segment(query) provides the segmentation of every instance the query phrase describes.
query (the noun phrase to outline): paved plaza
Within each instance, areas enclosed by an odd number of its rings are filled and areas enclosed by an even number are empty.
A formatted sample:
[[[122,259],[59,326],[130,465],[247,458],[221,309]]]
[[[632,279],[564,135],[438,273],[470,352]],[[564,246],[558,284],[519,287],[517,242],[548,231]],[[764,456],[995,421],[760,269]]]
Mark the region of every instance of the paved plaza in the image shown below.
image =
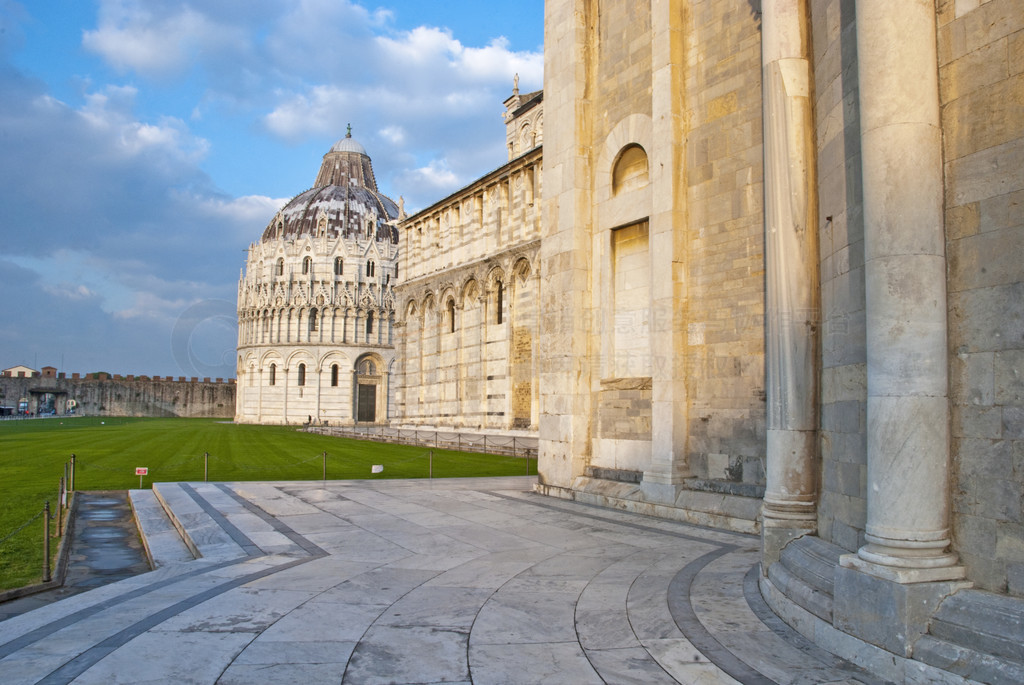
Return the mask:
[[[369,683],[723,683],[786,684],[879,682],[856,668],[816,648],[776,620],[761,601],[756,586],[759,539],[545,497],[532,493],[534,477],[449,480],[159,484],[131,495],[157,570],[80,594],[0,623],[0,683],[102,684],[125,683]]]

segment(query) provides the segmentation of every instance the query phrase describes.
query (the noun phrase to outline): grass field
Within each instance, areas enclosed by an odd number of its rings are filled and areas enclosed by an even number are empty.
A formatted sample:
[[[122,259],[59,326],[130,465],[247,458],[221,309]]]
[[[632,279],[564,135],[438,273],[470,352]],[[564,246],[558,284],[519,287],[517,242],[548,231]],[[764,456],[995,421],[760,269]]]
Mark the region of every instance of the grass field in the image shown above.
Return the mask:
[[[75,485],[77,490],[122,490],[140,487],[135,467],[147,467],[149,471],[142,484],[145,488],[155,481],[202,481],[204,476],[204,453],[208,452],[209,481],[271,480],[321,480],[327,451],[327,479],[426,478],[431,467],[428,448],[374,443],[298,432],[292,427],[237,425],[211,419],[82,417],[0,422],[0,590],[39,581],[42,568],[42,519],[38,519],[12,537],[12,533],[38,515],[47,499],[55,508],[60,479],[72,452],[76,455]],[[528,461],[519,458],[433,449],[432,468],[433,477],[527,475]],[[371,465],[384,465],[383,473],[371,474]],[[529,461],[529,473],[536,473],[536,463]]]

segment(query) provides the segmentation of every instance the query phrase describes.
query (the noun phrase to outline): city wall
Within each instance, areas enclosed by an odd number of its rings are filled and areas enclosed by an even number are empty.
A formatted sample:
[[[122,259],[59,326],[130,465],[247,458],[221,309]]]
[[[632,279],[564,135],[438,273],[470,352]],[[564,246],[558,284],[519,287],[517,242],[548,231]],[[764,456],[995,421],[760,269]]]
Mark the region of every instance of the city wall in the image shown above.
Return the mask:
[[[51,398],[55,415],[170,417],[216,417],[230,419],[234,416],[236,387],[234,379],[223,379],[96,374],[82,375],[75,373],[68,377],[64,374],[54,376],[0,377],[0,406],[13,408],[15,414],[23,400],[27,402],[27,412],[37,415],[48,410]]]

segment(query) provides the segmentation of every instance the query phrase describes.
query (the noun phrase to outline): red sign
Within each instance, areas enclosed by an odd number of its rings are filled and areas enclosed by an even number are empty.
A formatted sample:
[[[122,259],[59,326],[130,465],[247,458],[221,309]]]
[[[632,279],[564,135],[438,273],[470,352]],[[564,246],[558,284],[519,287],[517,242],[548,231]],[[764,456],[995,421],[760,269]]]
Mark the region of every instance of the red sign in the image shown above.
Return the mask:
[[[147,475],[148,475],[148,468],[146,467],[137,467],[135,470],[135,474],[140,476]]]

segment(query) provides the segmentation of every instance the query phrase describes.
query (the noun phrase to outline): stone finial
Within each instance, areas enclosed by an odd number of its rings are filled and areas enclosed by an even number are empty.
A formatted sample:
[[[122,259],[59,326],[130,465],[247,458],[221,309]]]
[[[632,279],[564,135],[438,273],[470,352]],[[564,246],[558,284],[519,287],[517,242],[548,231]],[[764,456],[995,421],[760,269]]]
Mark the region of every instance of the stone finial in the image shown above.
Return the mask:
[[[519,74],[515,73],[513,81],[513,95],[519,95]]]

